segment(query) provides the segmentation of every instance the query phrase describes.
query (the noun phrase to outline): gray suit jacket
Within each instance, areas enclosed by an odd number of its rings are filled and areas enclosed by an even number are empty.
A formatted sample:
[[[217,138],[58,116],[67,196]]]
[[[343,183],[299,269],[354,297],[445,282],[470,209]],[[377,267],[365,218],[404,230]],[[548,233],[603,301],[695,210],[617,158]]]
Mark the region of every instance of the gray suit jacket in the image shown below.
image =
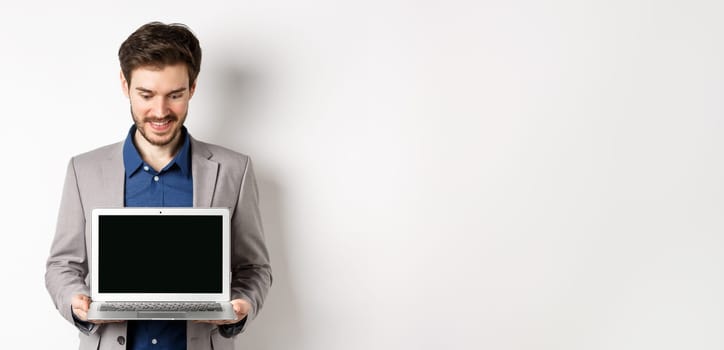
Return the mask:
[[[256,182],[249,157],[218,146],[201,142],[191,138],[191,148],[193,187],[193,203],[195,207],[229,207],[231,212],[232,253],[231,258],[231,299],[243,298],[251,303],[252,308],[244,327],[254,318],[261,308],[272,281],[269,258],[265,243],[258,204],[258,194]],[[77,294],[90,295],[89,284],[91,212],[94,208],[123,207],[125,177],[121,142],[107,146],[73,157],[68,166],[61,202],[55,235],[47,262],[45,279],[47,289],[61,315],[72,324],[71,298]],[[95,326],[90,332],[80,330],[80,349],[125,349],[126,322]],[[187,341],[189,349],[234,349],[235,337],[225,338],[220,335],[217,326],[187,322]]]

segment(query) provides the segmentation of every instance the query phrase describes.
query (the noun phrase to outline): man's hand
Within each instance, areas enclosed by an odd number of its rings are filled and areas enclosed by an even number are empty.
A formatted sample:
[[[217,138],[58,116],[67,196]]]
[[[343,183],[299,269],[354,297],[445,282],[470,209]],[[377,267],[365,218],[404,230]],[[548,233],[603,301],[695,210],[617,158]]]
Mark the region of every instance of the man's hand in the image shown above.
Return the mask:
[[[236,323],[240,321],[246,317],[251,310],[251,304],[245,300],[241,299],[235,299],[230,302],[233,308],[236,315],[236,319],[232,320],[205,320],[193,321],[199,323],[208,323],[217,325],[232,324]]]
[[[88,296],[83,294],[78,294],[73,297],[71,302],[72,310],[76,318],[80,320],[85,322],[89,322],[95,324],[111,323],[124,322],[121,320],[87,320],[87,314],[92,299]]]

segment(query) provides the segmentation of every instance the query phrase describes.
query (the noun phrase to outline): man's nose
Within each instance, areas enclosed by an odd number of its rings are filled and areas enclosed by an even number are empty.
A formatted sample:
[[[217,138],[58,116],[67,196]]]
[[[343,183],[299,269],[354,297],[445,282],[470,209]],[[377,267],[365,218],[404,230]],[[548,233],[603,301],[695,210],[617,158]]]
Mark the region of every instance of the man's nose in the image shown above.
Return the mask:
[[[169,114],[168,103],[165,98],[162,97],[155,100],[153,105],[152,110],[154,117],[160,118],[164,117]]]

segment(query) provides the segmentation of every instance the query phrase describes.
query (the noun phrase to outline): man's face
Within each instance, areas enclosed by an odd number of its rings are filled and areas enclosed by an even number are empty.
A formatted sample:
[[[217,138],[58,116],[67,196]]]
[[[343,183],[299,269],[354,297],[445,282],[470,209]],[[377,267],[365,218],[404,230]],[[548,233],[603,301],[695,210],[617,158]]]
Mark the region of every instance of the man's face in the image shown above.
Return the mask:
[[[121,73],[121,81],[124,92],[130,101],[132,117],[139,133],[149,143],[156,146],[164,146],[176,141],[181,133],[181,128],[186,118],[188,110],[188,103],[192,96],[195,89],[195,84],[190,85],[186,65],[182,64],[164,66],[161,70],[155,67],[141,67],[134,69],[131,73],[131,81],[130,86]]]

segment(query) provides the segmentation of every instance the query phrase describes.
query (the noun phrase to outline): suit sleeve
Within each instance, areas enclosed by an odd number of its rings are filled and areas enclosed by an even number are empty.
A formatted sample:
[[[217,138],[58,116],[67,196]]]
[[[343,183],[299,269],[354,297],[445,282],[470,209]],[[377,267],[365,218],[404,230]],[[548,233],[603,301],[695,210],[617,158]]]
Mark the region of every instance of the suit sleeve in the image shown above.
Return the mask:
[[[88,260],[86,252],[85,227],[86,223],[77,180],[73,158],[69,163],[63,189],[55,234],[46,264],[45,283],[48,291],[56,307],[62,316],[72,324],[78,326],[72,315],[71,302],[72,297],[77,294],[83,294],[90,295],[89,288],[85,281],[88,273]]]
[[[272,279],[269,255],[266,247],[259,206],[259,197],[257,185],[251,162],[247,157],[237,204],[232,215],[232,242],[231,263],[232,271],[231,294],[232,299],[244,299],[251,303],[252,308],[245,321],[254,319],[262,307],[265,297],[272,283]],[[242,332],[250,322],[244,322],[238,332]]]

